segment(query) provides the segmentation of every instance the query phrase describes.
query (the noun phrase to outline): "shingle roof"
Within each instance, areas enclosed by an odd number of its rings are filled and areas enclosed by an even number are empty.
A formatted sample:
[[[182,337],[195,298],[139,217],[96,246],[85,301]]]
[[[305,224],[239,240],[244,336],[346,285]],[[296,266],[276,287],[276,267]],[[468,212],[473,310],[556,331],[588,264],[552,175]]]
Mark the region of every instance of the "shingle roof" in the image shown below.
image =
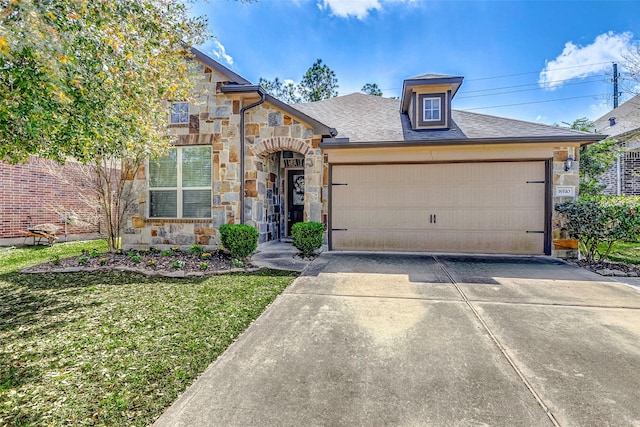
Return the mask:
[[[636,95],[616,108],[599,118],[594,123],[594,127],[597,132],[607,134],[611,136],[615,136],[622,135],[629,132],[640,129],[640,95]],[[615,119],[615,123],[612,127],[608,119],[614,117]]]
[[[600,136],[559,127],[457,110],[452,110],[452,124],[449,130],[412,130],[408,116],[399,112],[400,100],[355,93],[351,94],[313,103],[295,104],[295,108],[324,123],[328,123],[338,131],[337,138],[349,138],[349,142],[453,141],[506,139],[523,140],[528,138],[535,139],[555,139],[559,141],[593,141],[603,138]]]
[[[443,74],[431,73],[421,75],[412,77],[406,80],[416,80],[445,79],[452,79],[461,78],[461,76],[447,75]]]

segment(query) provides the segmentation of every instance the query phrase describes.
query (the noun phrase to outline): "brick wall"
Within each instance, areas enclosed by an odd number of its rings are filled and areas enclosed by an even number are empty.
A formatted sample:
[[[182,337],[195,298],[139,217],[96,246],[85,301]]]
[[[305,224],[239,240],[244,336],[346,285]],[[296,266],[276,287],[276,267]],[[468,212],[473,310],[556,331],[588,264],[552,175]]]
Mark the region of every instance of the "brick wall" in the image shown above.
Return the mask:
[[[65,176],[78,176],[78,165],[69,161],[65,166],[59,166],[54,162],[32,156],[26,164],[10,165],[0,161],[0,238],[7,238],[24,237],[18,231],[28,229],[30,224],[52,223],[60,226],[59,235],[64,234],[64,222],[60,221],[65,212],[75,212],[81,219],[89,216],[90,211],[80,196],[82,190],[67,183],[61,183],[55,175],[50,173],[50,167],[61,168]],[[73,234],[94,233],[98,231],[98,227],[81,222],[76,226],[67,225],[67,234]]]

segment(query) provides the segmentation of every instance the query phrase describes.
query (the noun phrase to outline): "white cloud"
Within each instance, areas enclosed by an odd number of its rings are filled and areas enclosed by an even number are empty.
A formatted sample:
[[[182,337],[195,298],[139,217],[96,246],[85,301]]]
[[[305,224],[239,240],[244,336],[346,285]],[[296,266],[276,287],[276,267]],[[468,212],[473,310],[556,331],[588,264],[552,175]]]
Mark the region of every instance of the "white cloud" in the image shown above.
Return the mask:
[[[361,20],[365,19],[370,10],[382,10],[382,3],[394,1],[395,2],[415,1],[413,0],[320,0],[317,4],[320,10],[330,10],[332,15],[344,18],[347,18],[353,16]]]
[[[630,31],[620,34],[616,34],[610,31],[597,36],[593,43],[585,46],[577,45],[570,41],[566,43],[562,53],[554,59],[546,62],[544,69],[540,73],[538,82],[541,87],[549,90],[553,90],[561,86],[570,79],[583,78],[596,74],[600,74],[607,63],[623,61],[625,55],[633,44],[633,35]]]
[[[217,40],[218,39],[214,40],[214,47],[212,51],[213,55],[218,59],[222,59],[228,64],[232,66],[234,62],[232,57],[226,53],[226,50],[224,46],[224,45]]]

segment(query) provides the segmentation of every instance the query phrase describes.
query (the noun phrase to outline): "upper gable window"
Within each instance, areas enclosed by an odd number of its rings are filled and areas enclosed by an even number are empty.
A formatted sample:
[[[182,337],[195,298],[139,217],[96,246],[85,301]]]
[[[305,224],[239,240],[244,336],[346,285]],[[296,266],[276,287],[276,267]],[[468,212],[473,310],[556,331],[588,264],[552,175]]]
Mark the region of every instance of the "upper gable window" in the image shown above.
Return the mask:
[[[189,102],[174,102],[171,107],[170,124],[189,124]]]
[[[423,98],[423,122],[429,122],[433,121],[438,122],[441,120],[441,97],[437,97],[433,98]]]
[[[448,106],[445,93],[418,93],[413,113],[414,120],[413,125],[415,129],[437,129],[446,128],[447,124],[448,110]]]

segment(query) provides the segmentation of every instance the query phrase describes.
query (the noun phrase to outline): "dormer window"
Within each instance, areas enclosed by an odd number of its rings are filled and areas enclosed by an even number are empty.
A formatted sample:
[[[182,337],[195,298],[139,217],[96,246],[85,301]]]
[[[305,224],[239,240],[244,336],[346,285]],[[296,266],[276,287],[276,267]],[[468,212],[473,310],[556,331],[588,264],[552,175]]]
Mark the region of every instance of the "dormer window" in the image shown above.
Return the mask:
[[[427,122],[432,121],[436,121],[436,122],[441,120],[441,98],[423,98],[423,121]]]
[[[427,128],[446,127],[446,119],[447,115],[446,110],[447,106],[445,93],[422,93],[417,95],[416,111],[415,112],[417,120],[417,128]]]
[[[452,125],[451,101],[462,83],[463,77],[437,74],[426,74],[408,79],[404,81],[400,108],[400,112],[407,115],[412,129],[417,131],[440,130],[450,129]]]

